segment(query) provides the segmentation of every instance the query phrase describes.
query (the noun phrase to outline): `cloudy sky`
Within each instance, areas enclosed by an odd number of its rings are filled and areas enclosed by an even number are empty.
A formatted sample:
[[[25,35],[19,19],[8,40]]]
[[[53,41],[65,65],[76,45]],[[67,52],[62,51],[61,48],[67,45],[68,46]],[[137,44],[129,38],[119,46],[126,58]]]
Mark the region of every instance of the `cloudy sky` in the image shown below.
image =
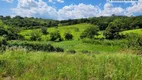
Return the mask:
[[[5,16],[9,15],[12,16],[19,15],[25,17],[35,17],[46,18],[62,20],[65,19],[71,19],[82,18],[98,16],[109,16],[113,14],[120,15],[125,15],[129,16],[134,15],[134,16],[138,15],[142,15],[142,0],[141,0],[134,2],[111,2],[108,0],[0,0],[0,15],[4,15]]]

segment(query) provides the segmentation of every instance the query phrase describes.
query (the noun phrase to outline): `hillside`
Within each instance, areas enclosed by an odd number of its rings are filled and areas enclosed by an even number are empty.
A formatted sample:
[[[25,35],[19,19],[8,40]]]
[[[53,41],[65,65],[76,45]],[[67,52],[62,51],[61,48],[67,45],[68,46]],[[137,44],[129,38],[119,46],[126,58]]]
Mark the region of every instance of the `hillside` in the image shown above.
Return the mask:
[[[123,34],[135,33],[141,35],[142,35],[142,29],[136,29],[132,30],[129,30],[121,32]]]

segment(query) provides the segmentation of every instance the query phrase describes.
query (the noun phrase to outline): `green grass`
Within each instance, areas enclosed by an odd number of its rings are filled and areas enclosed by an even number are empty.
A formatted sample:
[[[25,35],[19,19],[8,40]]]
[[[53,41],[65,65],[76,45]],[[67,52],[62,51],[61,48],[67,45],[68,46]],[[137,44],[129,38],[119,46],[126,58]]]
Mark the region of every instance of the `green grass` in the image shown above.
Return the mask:
[[[81,52],[83,50],[87,50],[93,52],[109,52],[110,53],[117,52],[122,48],[119,46],[114,46],[104,45],[94,44],[82,43],[82,41],[77,41],[74,40],[70,41],[56,42],[52,43],[53,46],[60,47],[65,49],[65,51],[70,50],[75,50],[79,52]]]
[[[141,35],[142,35],[142,29],[136,29],[132,30],[129,30],[121,32],[123,34],[135,33]]]
[[[91,52],[95,52],[100,53],[101,52],[102,53],[106,52],[111,53],[119,52],[121,49],[122,48],[118,45],[114,46],[115,45],[110,46],[112,45],[104,45],[96,44],[88,43],[84,43],[80,40],[75,40],[65,41],[59,42],[45,41],[23,41],[15,40],[17,41],[13,40],[15,41],[8,41],[9,44],[20,44],[24,43],[35,44],[44,44],[42,45],[46,44],[50,44],[56,47],[59,47],[64,49],[66,53],[68,50],[75,50],[77,52],[82,52],[84,50]]]
[[[67,26],[61,26],[57,28],[56,27],[48,28],[48,32],[50,33],[55,31],[58,30],[59,30],[62,38],[64,38],[64,34],[67,32],[70,32],[74,37],[73,38],[74,40],[78,40],[80,37],[80,35],[86,28],[91,26],[91,24],[83,23],[81,24],[79,24]],[[25,35],[25,37],[28,41],[30,39],[30,35],[33,31],[37,32],[35,31],[41,31],[39,29],[36,29],[32,30],[24,30],[19,33],[22,34],[24,37]],[[51,35],[43,35],[41,36],[42,40],[48,40],[50,36]]]
[[[9,50],[0,55],[0,78],[1,80],[9,78],[11,78],[14,80],[142,80],[142,57],[137,55],[127,54],[82,54],[78,53],[76,54],[56,53],[36,52],[26,52],[26,51],[22,49],[19,49],[15,50]]]

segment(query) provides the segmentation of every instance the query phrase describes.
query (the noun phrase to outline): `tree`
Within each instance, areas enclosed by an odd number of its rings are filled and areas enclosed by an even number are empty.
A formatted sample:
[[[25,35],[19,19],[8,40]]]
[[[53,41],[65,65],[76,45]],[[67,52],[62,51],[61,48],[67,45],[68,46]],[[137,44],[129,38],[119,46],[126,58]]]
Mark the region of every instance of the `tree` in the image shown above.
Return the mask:
[[[92,26],[88,28],[83,31],[80,36],[81,39],[87,37],[88,38],[92,38],[96,35],[98,35],[99,27],[97,26]]]
[[[73,35],[71,33],[67,32],[68,33],[64,33],[66,34],[64,35],[66,40],[72,40],[73,39]]]
[[[47,29],[46,27],[42,27],[41,30],[44,35],[48,34]]]
[[[1,37],[3,35],[9,34],[8,33],[4,27],[2,26],[0,26],[0,33]]]
[[[40,41],[41,39],[40,35],[41,37],[41,35],[38,31],[34,32],[34,30],[31,34],[30,40],[31,39],[33,41]]]
[[[121,27],[122,29],[124,25],[120,20],[121,19],[116,19],[118,20],[114,20],[113,22],[110,22],[104,33],[104,35],[106,38],[107,39],[117,39],[122,37],[120,36],[119,33],[121,31]]]
[[[55,32],[50,33],[50,40],[53,41],[62,41],[59,31],[55,31]]]

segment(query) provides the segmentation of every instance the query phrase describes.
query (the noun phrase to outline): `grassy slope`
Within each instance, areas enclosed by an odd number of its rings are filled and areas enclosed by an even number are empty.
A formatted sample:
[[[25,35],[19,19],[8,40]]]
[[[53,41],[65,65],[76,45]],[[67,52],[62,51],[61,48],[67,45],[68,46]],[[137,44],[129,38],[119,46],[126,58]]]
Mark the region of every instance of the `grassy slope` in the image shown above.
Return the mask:
[[[120,48],[119,46],[110,46],[104,45],[106,46],[102,45],[98,45],[92,44],[83,43],[80,41],[62,41],[64,42],[60,42],[52,43],[53,46],[55,46],[63,48],[66,50],[75,50],[79,52],[84,51],[82,50],[87,50],[93,52],[99,52],[97,53],[104,52],[109,52],[110,53],[117,52],[121,49]]]
[[[129,30],[121,32],[123,34],[132,33],[136,33],[140,35],[142,35],[142,29],[135,29],[133,30]]]
[[[64,37],[64,33],[67,32],[71,32],[72,36],[73,35],[75,40],[79,40],[78,39],[80,35],[82,31],[83,32],[86,28],[91,26],[91,24],[90,24],[82,23],[84,24],[79,24],[68,26],[61,26],[58,28],[54,27],[50,28],[48,28],[48,32],[50,33],[55,31],[58,30],[60,31],[62,37]],[[20,35],[21,34],[25,36],[25,38],[29,39],[30,35],[28,34],[31,34],[32,31],[37,31],[35,30],[25,30],[21,31]],[[42,35],[42,40],[46,40],[46,37],[48,40],[49,36],[49,35]],[[79,31],[75,31],[78,27]],[[38,29],[37,29],[38,31],[40,30]]]
[[[71,41],[55,42],[51,42],[52,45],[63,48],[66,50],[64,51],[71,50],[75,50],[79,52],[83,51],[81,50],[86,50],[94,52],[116,52],[120,50],[120,47],[118,46],[105,46],[101,45],[87,44],[81,42],[83,41],[79,40],[80,33],[81,34],[86,28],[91,26],[91,24],[83,23],[84,24],[79,24],[67,26],[62,26],[58,28],[48,28],[48,32],[50,33],[55,31],[58,30],[60,31],[62,37],[64,37],[64,33],[67,32],[71,32],[73,34],[74,38],[75,39]],[[33,30],[25,30],[20,33],[20,34],[24,35],[28,40],[30,37],[30,35]],[[50,36],[48,35],[42,35],[42,40],[44,40],[38,43],[44,43],[42,44],[49,43],[45,40],[48,40]],[[103,31],[99,32],[100,35],[97,37],[99,38],[103,37]],[[79,29],[79,31],[76,31],[76,29]],[[33,42],[36,43],[38,42]]]
[[[7,51],[0,55],[0,79],[4,79],[13,77],[14,79],[15,80],[41,80],[141,80],[142,78],[142,73],[141,75],[142,69],[142,57],[140,56],[129,54],[82,54],[76,54],[56,53],[35,52],[25,52],[24,50],[20,49],[16,50],[18,51]]]

